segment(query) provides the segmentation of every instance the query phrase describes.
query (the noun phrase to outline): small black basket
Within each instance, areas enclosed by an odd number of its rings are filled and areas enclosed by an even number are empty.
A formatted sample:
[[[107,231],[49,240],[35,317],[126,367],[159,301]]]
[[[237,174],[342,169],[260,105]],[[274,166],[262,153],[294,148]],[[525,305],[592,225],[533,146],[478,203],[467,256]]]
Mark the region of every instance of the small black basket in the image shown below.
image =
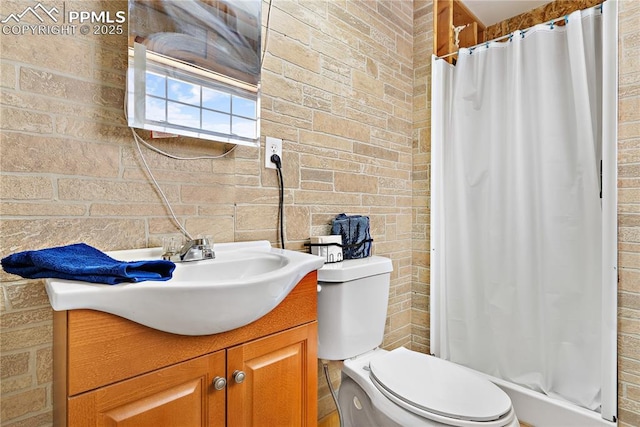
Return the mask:
[[[339,262],[343,261],[343,257],[344,249],[354,249],[358,248],[363,245],[373,242],[373,239],[366,239],[359,242],[352,244],[326,243],[312,243],[308,242],[304,243],[304,246],[309,247],[309,252],[312,253],[312,247],[323,247],[327,248],[326,255],[325,259],[325,263],[332,263]],[[328,249],[329,246],[336,246],[342,248],[338,256],[334,257]]]

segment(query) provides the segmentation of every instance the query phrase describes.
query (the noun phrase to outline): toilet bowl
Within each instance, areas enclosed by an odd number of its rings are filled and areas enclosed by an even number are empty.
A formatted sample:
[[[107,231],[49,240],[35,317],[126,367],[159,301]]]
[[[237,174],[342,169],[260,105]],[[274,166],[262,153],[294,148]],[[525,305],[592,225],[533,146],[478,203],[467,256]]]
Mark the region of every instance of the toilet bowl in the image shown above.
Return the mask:
[[[411,351],[401,347],[390,352],[378,349],[345,361],[342,373],[342,381],[339,392],[339,402],[345,422],[344,427],[366,426],[403,427],[417,426],[506,427],[519,427],[518,422],[508,396],[494,384],[452,363],[427,355]]]
[[[401,347],[390,351],[377,348],[382,342],[386,317],[392,264],[388,258],[374,256],[363,259],[347,260],[340,263],[328,264],[318,271],[319,292],[318,297],[318,358],[328,360],[344,360],[341,385],[337,396],[345,427],[387,427],[402,426],[519,427],[518,421],[508,396],[494,384],[466,369],[447,361]]]

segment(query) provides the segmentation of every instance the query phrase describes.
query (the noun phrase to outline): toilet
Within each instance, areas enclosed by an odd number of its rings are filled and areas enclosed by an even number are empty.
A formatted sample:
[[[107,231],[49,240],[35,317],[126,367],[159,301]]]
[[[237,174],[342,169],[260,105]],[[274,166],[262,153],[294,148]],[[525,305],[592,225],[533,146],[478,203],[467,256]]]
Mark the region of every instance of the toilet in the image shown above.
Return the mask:
[[[391,351],[378,348],[383,339],[389,295],[390,274],[393,269],[391,260],[377,255],[365,258],[348,260],[339,263],[325,264],[318,272],[318,359],[344,361],[338,399],[345,427],[442,426],[479,427],[518,427],[519,423],[507,394],[491,382],[465,368],[435,357],[401,347]]]

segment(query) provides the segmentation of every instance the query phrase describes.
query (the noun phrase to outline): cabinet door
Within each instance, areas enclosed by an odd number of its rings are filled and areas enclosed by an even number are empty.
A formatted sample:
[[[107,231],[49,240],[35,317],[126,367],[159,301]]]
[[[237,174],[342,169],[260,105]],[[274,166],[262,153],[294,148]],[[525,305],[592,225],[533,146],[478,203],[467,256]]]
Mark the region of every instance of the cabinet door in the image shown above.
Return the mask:
[[[275,427],[296,426],[317,426],[317,323],[314,322],[228,349],[227,358],[227,427],[271,426]],[[244,372],[244,381],[237,383],[235,373]]]
[[[225,377],[225,351],[220,351],[212,354],[181,363],[70,398],[68,402],[68,426],[81,427],[93,426],[126,427],[183,427],[200,426],[223,427],[225,423],[225,389],[216,390],[212,383],[216,376]]]

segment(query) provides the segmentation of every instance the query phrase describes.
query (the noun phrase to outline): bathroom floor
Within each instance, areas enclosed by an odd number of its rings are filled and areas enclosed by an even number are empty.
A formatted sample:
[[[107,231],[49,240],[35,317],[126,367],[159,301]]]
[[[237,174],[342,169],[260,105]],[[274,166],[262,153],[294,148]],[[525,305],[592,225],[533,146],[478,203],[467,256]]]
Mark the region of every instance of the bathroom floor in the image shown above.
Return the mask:
[[[318,423],[318,427],[340,427],[339,418],[337,412],[334,412],[330,414],[321,419]],[[521,422],[520,425],[522,427],[534,427],[534,426]]]

